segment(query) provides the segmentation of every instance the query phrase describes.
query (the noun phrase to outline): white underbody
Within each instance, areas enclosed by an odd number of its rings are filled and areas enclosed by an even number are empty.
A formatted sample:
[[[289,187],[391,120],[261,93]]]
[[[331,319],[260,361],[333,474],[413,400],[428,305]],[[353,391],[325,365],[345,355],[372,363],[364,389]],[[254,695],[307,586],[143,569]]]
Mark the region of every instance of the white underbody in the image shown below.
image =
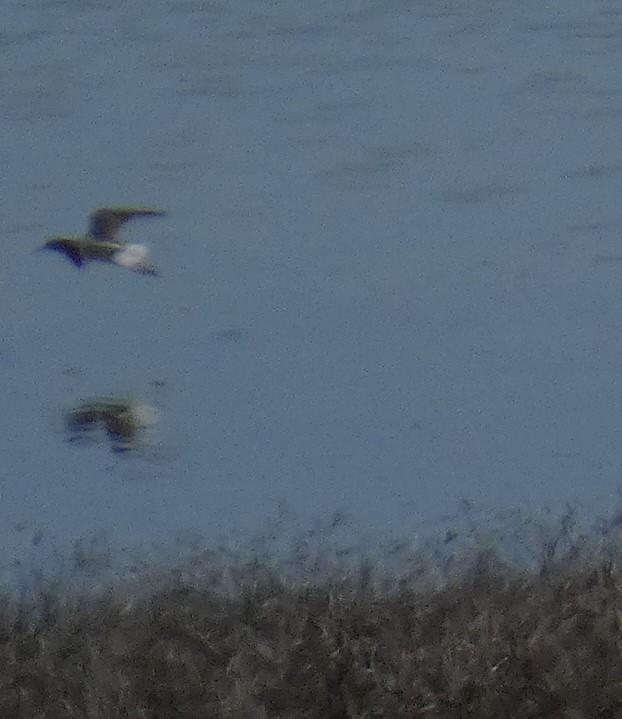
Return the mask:
[[[115,252],[111,259],[116,264],[134,271],[153,274],[155,269],[148,261],[149,252],[147,246],[142,244],[126,244],[117,252]]]

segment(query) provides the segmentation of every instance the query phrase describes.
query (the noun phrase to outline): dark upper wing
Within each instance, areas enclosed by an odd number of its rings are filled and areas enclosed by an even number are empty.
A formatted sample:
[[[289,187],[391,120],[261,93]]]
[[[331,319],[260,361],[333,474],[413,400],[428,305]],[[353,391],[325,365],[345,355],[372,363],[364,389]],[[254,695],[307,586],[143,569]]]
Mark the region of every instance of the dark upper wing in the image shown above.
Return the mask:
[[[115,242],[120,242],[117,233],[122,225],[133,218],[138,217],[161,216],[165,214],[163,211],[142,207],[110,207],[106,208],[101,208],[93,212],[90,217],[90,224],[89,233],[92,238],[100,241]]]
[[[65,249],[65,253],[74,264],[78,267],[83,267],[84,262],[80,253],[76,248],[68,248],[70,249]]]

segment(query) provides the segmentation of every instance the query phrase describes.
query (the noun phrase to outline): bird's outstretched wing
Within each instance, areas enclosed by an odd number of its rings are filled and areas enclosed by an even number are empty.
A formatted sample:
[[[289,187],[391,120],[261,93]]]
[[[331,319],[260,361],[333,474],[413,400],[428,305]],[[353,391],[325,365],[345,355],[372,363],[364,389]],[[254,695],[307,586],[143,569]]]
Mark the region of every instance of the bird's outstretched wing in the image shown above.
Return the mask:
[[[90,216],[90,224],[89,231],[90,237],[99,241],[113,242],[121,244],[122,242],[117,233],[123,224],[136,217],[159,217],[165,214],[163,211],[144,207],[106,207],[95,210]]]

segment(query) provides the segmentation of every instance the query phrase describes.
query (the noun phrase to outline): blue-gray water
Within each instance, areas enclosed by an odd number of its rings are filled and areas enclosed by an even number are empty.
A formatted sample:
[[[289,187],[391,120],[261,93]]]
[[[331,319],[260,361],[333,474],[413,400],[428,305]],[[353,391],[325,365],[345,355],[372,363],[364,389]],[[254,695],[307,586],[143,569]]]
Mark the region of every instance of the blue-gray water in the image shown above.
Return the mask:
[[[122,543],[161,541],[179,532],[253,532],[282,505],[305,522],[344,509],[353,530],[385,537],[412,532],[458,510],[463,497],[483,507],[563,507],[570,501],[594,513],[617,502],[622,464],[622,209],[619,201],[622,177],[622,13],[609,3],[370,1],[320,2],[135,2],[10,2],[0,38],[3,62],[0,142],[2,229],[0,381],[5,389],[0,426],[0,524],[6,558],[19,558],[34,531],[51,543],[102,531]],[[149,204],[169,210],[166,219],[136,221],[126,237],[148,242],[162,278],[147,278],[101,264],[78,270],[58,254],[32,252],[49,234],[83,231],[89,211],[103,204]],[[62,411],[86,396],[125,391],[159,405],[162,419],[158,450],[150,457],[115,456],[105,445],[77,446],[64,441]]]

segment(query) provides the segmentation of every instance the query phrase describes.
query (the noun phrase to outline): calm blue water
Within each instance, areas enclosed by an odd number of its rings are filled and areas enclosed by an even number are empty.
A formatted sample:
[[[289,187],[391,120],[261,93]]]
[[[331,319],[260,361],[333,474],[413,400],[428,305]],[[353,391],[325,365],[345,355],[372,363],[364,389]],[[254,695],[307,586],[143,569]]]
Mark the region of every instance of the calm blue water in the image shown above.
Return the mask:
[[[13,2],[0,38],[3,59],[0,156],[4,261],[0,270],[0,380],[6,389],[0,425],[0,525],[7,561],[26,556],[31,535],[40,531],[48,546],[102,531],[119,543],[161,541],[182,531],[213,535],[254,532],[281,506],[304,523],[343,509],[353,530],[383,538],[419,530],[458,510],[462,497],[482,507],[562,507],[573,501],[590,513],[617,503],[622,469],[622,212],[619,201],[622,182],[622,13],[609,4],[484,2],[175,2],[138,0],[129,4]],[[147,204],[169,210],[166,219],[138,221],[128,228],[127,239],[148,242],[163,276],[156,280],[102,265],[78,271],[58,255],[32,252],[50,234],[82,231],[92,208],[107,204]],[[62,412],[86,396],[125,391],[160,406],[162,419],[157,451],[147,457],[114,456],[105,445],[78,446],[64,442]]]

